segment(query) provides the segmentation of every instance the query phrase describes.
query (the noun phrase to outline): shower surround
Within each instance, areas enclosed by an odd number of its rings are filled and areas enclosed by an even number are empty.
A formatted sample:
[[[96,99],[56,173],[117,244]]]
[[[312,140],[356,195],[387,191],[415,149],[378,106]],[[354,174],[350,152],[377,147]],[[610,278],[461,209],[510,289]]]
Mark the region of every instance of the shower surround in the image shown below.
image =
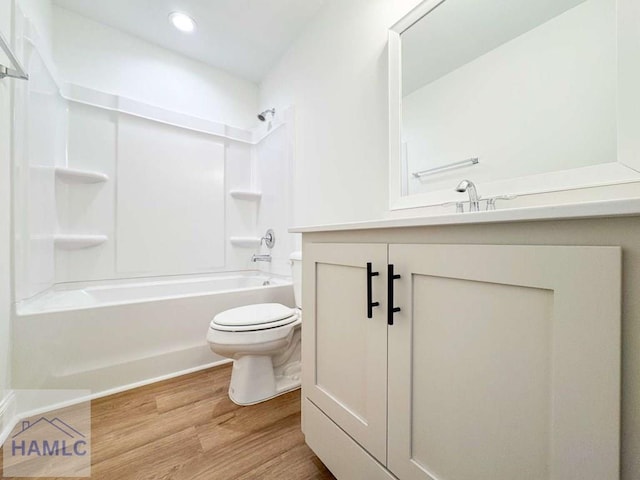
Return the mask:
[[[211,353],[205,339],[209,321],[220,311],[250,303],[277,302],[293,306],[293,292],[289,279],[276,273],[290,271],[286,260],[294,245],[287,231],[291,189],[293,140],[293,109],[284,109],[253,129],[242,128],[146,103],[129,97],[63,81],[41,38],[26,18],[18,18],[18,43],[32,80],[16,87],[14,113],[14,249],[13,386],[20,389],[85,388],[97,396],[209,366],[224,360]],[[258,244],[237,244],[233,238],[257,238],[269,227],[275,228],[278,240],[272,264],[258,266],[250,261],[252,254],[262,253]]]

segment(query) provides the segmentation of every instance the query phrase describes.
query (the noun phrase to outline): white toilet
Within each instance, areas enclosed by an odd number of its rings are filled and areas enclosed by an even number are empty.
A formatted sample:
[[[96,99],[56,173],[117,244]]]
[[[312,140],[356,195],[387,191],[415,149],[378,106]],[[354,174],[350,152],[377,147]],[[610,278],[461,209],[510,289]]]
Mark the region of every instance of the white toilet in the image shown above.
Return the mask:
[[[296,309],[275,303],[256,304],[231,309],[216,315],[211,322],[207,337],[211,350],[218,355],[233,359],[233,366],[229,392],[230,399],[235,403],[241,405],[249,405],[261,402],[300,387],[301,381],[301,285],[301,252],[296,252],[291,255],[292,273]]]

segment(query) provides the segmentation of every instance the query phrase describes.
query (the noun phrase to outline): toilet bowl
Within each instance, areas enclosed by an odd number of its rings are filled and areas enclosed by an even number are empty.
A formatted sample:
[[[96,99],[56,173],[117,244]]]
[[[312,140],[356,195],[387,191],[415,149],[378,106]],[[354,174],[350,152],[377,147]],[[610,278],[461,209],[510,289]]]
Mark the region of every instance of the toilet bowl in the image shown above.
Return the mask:
[[[229,391],[229,398],[235,403],[241,405],[249,405],[261,402],[300,387],[301,381],[301,336],[302,314],[300,307],[300,292],[301,258],[300,253],[296,252],[290,257],[293,268],[294,295],[296,299],[296,309],[275,303],[254,304],[231,309],[220,313],[211,321],[207,336],[207,340],[214,353],[233,360],[233,366]]]

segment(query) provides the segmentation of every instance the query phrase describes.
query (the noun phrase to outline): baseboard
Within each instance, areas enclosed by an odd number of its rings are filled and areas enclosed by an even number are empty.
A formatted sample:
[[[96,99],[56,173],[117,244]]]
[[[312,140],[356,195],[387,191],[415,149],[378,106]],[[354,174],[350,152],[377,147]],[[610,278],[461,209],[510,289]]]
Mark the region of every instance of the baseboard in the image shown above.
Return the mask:
[[[0,445],[2,445],[18,422],[26,418],[47,413],[48,412],[115,394],[147,385],[207,369],[225,365],[233,361],[228,359],[224,359],[216,362],[187,369],[129,384],[106,390],[88,395],[77,397],[61,403],[42,405],[34,409],[33,408],[26,411],[17,404],[14,392],[10,391],[0,403]]]
[[[9,390],[7,394],[0,401],[0,446],[4,443],[19,420],[16,413],[17,409],[15,396],[13,391]]]
[[[162,381],[200,371],[228,364],[234,360],[228,359],[223,359],[218,361],[190,368],[164,375],[144,380],[107,390],[101,391],[81,399],[77,403],[84,401],[92,400],[108,396]]]

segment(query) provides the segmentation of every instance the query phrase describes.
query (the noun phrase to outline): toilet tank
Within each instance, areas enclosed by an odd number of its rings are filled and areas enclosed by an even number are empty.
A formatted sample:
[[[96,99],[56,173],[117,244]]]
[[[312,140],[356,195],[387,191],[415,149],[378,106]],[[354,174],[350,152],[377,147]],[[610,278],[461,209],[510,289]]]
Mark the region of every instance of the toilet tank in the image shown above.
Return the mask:
[[[291,263],[292,269],[292,278],[294,290],[294,294],[296,307],[302,309],[302,292],[301,288],[302,278],[302,251],[296,251],[291,254],[289,258]]]

